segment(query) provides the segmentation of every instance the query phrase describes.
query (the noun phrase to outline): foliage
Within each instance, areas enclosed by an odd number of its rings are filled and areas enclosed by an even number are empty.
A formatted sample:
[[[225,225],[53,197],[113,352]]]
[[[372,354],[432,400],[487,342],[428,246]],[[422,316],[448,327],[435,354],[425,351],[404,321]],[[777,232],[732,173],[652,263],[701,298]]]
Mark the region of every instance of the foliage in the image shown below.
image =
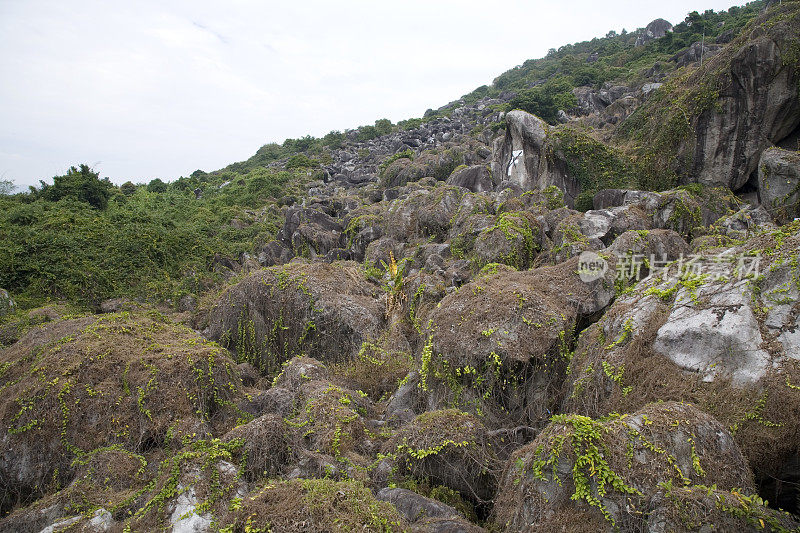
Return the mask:
[[[74,199],[88,204],[97,209],[106,209],[113,187],[108,178],[101,180],[98,174],[87,165],[83,164],[79,168],[71,167],[65,175],[53,177],[54,185],[49,185],[41,181],[41,188],[37,193],[41,197],[51,201],[58,201],[62,199]]]
[[[557,120],[557,114],[560,109],[571,109],[578,104],[572,92],[572,85],[568,79],[560,77],[548,81],[542,85],[520,91],[507,105],[507,109],[521,109],[538,116],[550,124],[555,124]]]
[[[252,171],[222,187],[222,180],[235,177],[229,174],[214,176],[203,173],[168,184],[163,192],[153,192],[144,187],[127,186],[124,193],[114,193],[115,187],[83,165],[78,169],[74,168],[51,184],[29,193],[0,197],[0,238],[5,244],[0,251],[0,286],[31,301],[33,305],[49,298],[64,298],[91,306],[104,299],[118,296],[147,297],[155,301],[176,300],[186,293],[198,293],[220,281],[213,262],[215,254],[237,260],[243,252],[251,253],[274,236],[279,223],[277,210],[265,209],[262,213],[234,226],[229,223],[235,217],[241,217],[245,209],[264,205],[277,195],[290,192],[307,177],[291,173],[259,169]],[[203,188],[203,197],[195,199],[194,188]]]

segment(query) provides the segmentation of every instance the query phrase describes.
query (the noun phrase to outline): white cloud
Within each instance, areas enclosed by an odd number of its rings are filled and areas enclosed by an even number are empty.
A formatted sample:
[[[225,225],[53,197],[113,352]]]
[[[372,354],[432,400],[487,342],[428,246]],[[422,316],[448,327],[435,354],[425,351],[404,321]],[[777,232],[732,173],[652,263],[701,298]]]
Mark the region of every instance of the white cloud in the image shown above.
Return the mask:
[[[680,0],[670,3],[611,0],[601,5],[587,0],[554,2],[512,0],[496,2],[411,0],[400,4],[362,0],[335,3],[318,0],[280,3],[249,0],[214,2],[207,0],[115,2],[96,0],[0,0],[0,136],[0,177],[25,186],[64,172],[71,164],[101,162],[98,169],[118,183],[126,180],[173,179],[199,168],[212,170],[249,156],[263,143],[372,123],[376,118],[405,119],[452,101],[528,58],[541,57],[549,48],[604,35],[608,30],[635,29],[660,16],[677,23],[689,10],[726,9],[729,3],[717,0]]]

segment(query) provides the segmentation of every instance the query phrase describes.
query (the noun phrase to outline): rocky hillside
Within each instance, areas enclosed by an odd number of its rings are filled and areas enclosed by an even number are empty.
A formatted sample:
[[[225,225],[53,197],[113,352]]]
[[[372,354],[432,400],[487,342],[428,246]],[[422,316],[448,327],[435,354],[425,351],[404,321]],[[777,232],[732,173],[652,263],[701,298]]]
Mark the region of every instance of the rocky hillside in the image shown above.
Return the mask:
[[[501,75],[494,83],[415,120],[266,145],[249,160],[218,171],[122,192],[97,185],[108,206],[79,207],[65,183],[97,183],[85,168],[51,186],[10,200],[3,233],[14,246],[5,254],[0,329],[0,531],[171,531],[175,532],[338,531],[625,531],[800,531],[800,1],[752,4],[723,14],[692,14],[675,27],[660,19],[635,32],[565,47]],[[109,235],[106,253],[126,260],[97,266],[93,239],[68,242],[96,276],[76,277],[68,260],[56,270],[22,263],[19,250],[49,265],[25,228],[45,228],[45,212],[80,229],[86,208]],[[154,232],[151,217],[166,204],[176,213],[175,232]],[[147,256],[123,244],[147,238]],[[140,267],[149,275],[125,277]],[[701,27],[709,40],[694,40]]]

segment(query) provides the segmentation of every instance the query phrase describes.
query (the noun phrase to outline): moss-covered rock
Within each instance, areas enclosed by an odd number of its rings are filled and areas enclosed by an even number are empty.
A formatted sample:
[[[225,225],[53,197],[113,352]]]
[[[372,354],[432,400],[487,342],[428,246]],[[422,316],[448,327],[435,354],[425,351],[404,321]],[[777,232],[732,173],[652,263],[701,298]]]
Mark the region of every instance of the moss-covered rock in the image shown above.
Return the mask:
[[[376,296],[379,288],[365,280],[362,266],[348,262],[337,262],[333,264],[293,262],[289,264],[254,272],[222,293],[209,313],[208,335],[233,351],[239,361],[248,361],[265,374],[276,372],[282,363],[297,355],[306,354],[325,362],[350,360],[356,356],[363,342],[377,337],[383,325],[383,312]]]
[[[578,272],[578,257],[554,267],[542,267],[526,272],[502,272],[477,279],[444,298],[430,316],[430,336],[421,354],[421,387],[430,392],[439,404],[457,406],[485,416],[487,423],[504,425],[500,420],[514,420],[513,424],[536,424],[555,407],[555,391],[559,388],[568,359],[573,331],[579,319],[589,318],[609,304],[613,295],[614,258],[604,275],[589,282],[582,281]]]
[[[454,409],[425,412],[399,430],[384,448],[385,453],[392,453],[400,475],[429,480],[433,484],[451,488],[470,501],[487,504],[494,496],[499,466],[497,450],[484,425],[472,415]]]
[[[663,486],[705,485],[752,494],[754,489],[749,468],[732,437],[719,422],[689,404],[667,403],[649,405],[631,415],[613,415],[601,421],[577,415],[558,415],[534,441],[516,451],[508,461],[502,477],[495,507],[496,523],[510,530],[555,526],[552,520],[569,520],[572,510],[589,515],[600,531],[638,531],[647,528],[650,501]]]
[[[71,481],[76,473],[73,460],[99,448],[116,445],[134,453],[145,454],[158,449],[179,449],[186,439],[190,440],[231,427],[242,414],[235,405],[241,399],[240,382],[234,363],[225,350],[189,329],[153,312],[139,315],[125,313],[60,320],[32,329],[18,342],[0,354],[2,400],[0,404],[0,416],[6,423],[1,435],[0,473],[3,507],[44,494]]]
[[[219,521],[224,530],[236,533],[263,530],[310,533],[314,532],[327,533],[350,530],[384,533],[405,531],[409,526],[390,503],[377,500],[369,489],[357,481],[336,481],[324,479],[295,479],[297,480],[269,482],[242,499]]]

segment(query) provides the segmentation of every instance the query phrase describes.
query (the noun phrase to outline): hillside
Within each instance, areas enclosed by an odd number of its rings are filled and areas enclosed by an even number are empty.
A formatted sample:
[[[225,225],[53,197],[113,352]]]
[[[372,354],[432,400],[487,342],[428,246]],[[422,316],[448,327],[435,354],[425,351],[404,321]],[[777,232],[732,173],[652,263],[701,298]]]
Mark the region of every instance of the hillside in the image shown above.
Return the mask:
[[[756,2],[722,12],[691,13],[675,26],[659,18],[643,28],[561,47],[499,75],[494,82],[418,118],[264,145],[247,161],[163,183],[114,185],[83,164],[25,193],[0,196],[0,458],[0,531],[428,531],[800,531],[800,1]]]

